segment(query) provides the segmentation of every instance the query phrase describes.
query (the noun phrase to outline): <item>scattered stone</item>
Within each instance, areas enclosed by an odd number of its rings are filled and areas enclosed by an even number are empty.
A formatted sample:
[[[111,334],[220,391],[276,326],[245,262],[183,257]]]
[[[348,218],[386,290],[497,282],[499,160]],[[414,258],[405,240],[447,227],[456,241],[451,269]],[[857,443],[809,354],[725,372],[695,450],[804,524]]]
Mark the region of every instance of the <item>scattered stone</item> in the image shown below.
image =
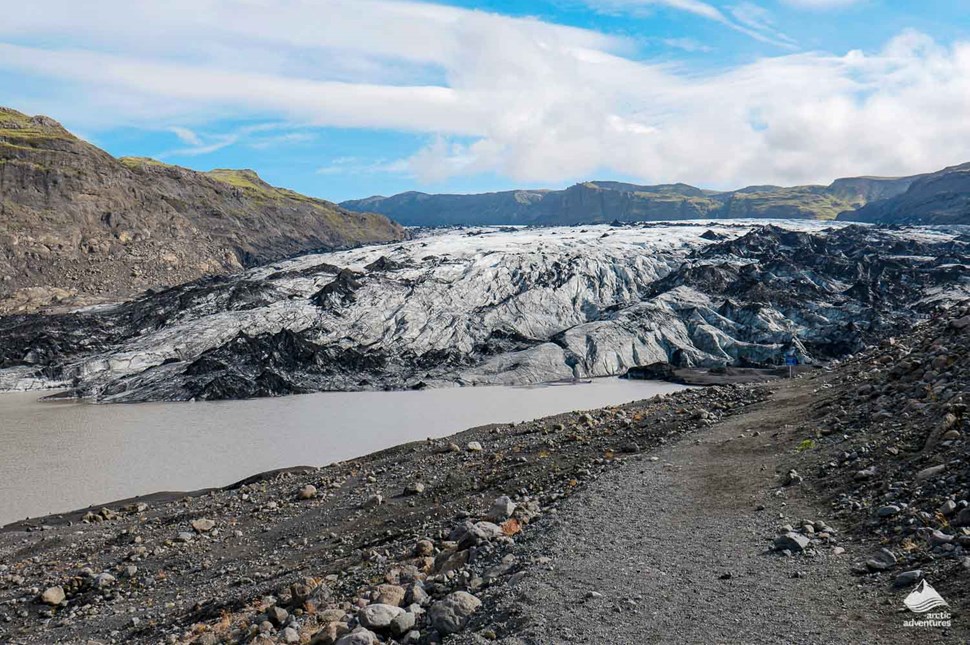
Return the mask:
[[[775,538],[774,543],[775,549],[779,551],[788,551],[791,553],[797,553],[801,552],[808,547],[811,542],[809,538],[799,533],[793,531],[789,531]]]
[[[200,518],[198,519],[192,520],[191,525],[196,532],[202,534],[210,531],[217,525],[212,519]]]
[[[883,548],[873,557],[865,562],[865,566],[871,571],[879,572],[888,570],[895,566],[897,562],[897,557],[889,549]]]
[[[940,474],[945,471],[946,467],[945,464],[929,467],[922,470],[917,473],[916,478],[919,481],[927,480]]]
[[[425,491],[425,484],[421,482],[417,481],[415,482],[411,482],[407,484],[404,490],[404,495],[419,495]]]
[[[433,628],[445,635],[459,632],[465,627],[473,613],[481,606],[481,600],[471,594],[462,591],[458,591],[450,594],[432,606],[429,614]]]
[[[957,504],[952,500],[947,500],[937,509],[941,514],[947,517],[951,515],[955,512],[957,508]]]
[[[376,600],[377,603],[395,606],[401,606],[405,599],[406,591],[403,587],[391,584],[382,584],[377,587],[378,596]]]
[[[905,587],[909,587],[914,585],[923,579],[924,575],[923,571],[918,569],[899,573],[894,580],[894,586],[898,588]]]
[[[59,605],[61,603],[67,598],[64,589],[60,586],[48,587],[41,595],[40,599],[42,603],[53,606]]]
[[[785,485],[795,485],[800,484],[803,480],[803,478],[796,470],[792,469],[787,474],[785,480]]]
[[[477,441],[472,441],[467,444],[467,450],[470,452],[480,452],[484,449],[481,443]]]
[[[361,625],[366,628],[378,631],[388,629],[394,619],[406,611],[397,606],[387,604],[375,603],[362,608],[358,614],[358,619]]]
[[[393,634],[400,635],[410,632],[414,627],[416,623],[416,617],[414,613],[408,612],[403,612],[392,619],[390,626],[390,630]]]
[[[416,542],[414,552],[416,556],[423,557],[434,555],[434,544],[431,540],[425,539],[421,539]]]
[[[501,496],[494,501],[486,516],[489,521],[496,523],[500,523],[511,517],[515,510],[516,506],[514,502],[507,496]]]
[[[893,516],[899,513],[901,509],[895,505],[887,505],[879,508],[876,512],[877,516],[885,518]]]
[[[374,633],[363,627],[358,627],[348,634],[345,634],[335,641],[335,645],[379,645],[379,640]]]
[[[113,575],[106,573],[101,573],[95,576],[92,581],[92,586],[96,589],[102,589],[115,583],[116,579]]]
[[[289,617],[289,612],[285,609],[278,606],[273,606],[268,610],[267,615],[268,618],[273,625],[277,627],[281,627],[286,624],[287,620]]]

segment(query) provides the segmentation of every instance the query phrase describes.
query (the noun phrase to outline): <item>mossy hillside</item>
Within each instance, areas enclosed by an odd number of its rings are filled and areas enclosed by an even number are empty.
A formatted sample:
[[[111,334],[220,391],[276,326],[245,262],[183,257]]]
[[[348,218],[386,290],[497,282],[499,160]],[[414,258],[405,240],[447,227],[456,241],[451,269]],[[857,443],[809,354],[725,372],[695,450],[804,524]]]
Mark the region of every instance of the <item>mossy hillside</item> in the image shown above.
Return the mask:
[[[130,169],[135,170],[140,170],[146,168],[175,168],[176,166],[162,162],[152,158],[146,157],[121,157],[117,160]]]
[[[222,170],[207,174],[142,157],[117,158],[71,134],[52,119],[0,108],[0,177],[4,178],[1,230],[14,233],[0,236],[0,277],[11,277],[0,282],[0,315],[10,311],[32,311],[50,304],[36,288],[70,286],[81,302],[121,299],[146,289],[189,281],[214,273],[223,273],[309,251],[399,240],[406,236],[402,228],[382,216],[348,212],[334,204],[270,186],[251,171]]]
[[[771,191],[759,192],[737,192],[732,194],[726,202],[723,217],[769,217],[778,215],[803,217],[807,219],[834,220],[839,213],[858,207],[858,203],[830,193],[817,186],[787,188],[773,187]]]
[[[57,122],[45,117],[31,117],[9,108],[0,108],[0,145],[10,148],[33,149],[44,146],[51,141],[76,141],[77,139],[62,127]]]

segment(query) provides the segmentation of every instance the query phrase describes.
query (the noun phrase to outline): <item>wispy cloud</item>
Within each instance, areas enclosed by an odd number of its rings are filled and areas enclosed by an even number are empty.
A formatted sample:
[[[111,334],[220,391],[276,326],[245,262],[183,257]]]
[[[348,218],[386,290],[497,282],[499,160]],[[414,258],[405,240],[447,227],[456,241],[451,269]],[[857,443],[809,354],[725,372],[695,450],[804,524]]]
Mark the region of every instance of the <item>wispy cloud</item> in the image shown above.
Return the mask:
[[[413,168],[406,160],[391,160],[384,158],[373,160],[350,156],[333,158],[329,163],[317,169],[316,173],[320,175],[344,175],[386,173],[408,175],[412,174]]]
[[[758,41],[786,49],[796,49],[797,45],[793,40],[778,32],[767,22],[763,20],[750,21],[746,19],[756,10],[760,10],[763,17],[767,15],[766,11],[750,3],[745,3],[746,7],[739,9],[740,16],[732,11],[730,16],[714,5],[700,0],[586,0],[587,4],[597,9],[614,12],[624,11],[633,12],[662,8],[686,12],[721,24]]]
[[[182,142],[191,146],[199,147],[204,145],[200,137],[193,131],[191,129],[179,126],[172,126],[168,129],[177,136]]]
[[[287,132],[267,135],[263,133],[290,129],[290,125],[283,123],[263,123],[239,128],[227,133],[206,133],[179,126],[172,126],[167,129],[188,146],[163,152],[158,155],[161,159],[207,155],[237,144],[244,144],[250,148],[263,150],[282,145],[291,145],[310,141],[314,138],[312,134],[304,132]]]
[[[869,0],[782,0],[786,4],[802,8],[813,9],[829,9],[845,7],[862,4]]]
[[[701,52],[708,53],[714,51],[714,48],[701,42],[692,38],[665,38],[660,41],[666,46],[689,52]]]

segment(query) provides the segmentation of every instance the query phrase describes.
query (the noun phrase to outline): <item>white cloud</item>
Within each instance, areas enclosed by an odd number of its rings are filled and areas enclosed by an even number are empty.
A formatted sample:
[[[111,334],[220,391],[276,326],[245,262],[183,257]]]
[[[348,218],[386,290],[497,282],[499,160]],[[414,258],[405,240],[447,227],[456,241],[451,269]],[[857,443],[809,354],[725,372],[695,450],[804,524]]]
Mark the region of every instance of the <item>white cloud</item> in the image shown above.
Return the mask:
[[[168,129],[177,136],[182,142],[192,146],[200,146],[204,145],[200,137],[193,131],[191,129],[179,126],[173,126]]]
[[[691,38],[665,38],[660,41],[667,46],[689,52],[701,52],[708,53],[714,51],[714,48],[695,39]]]
[[[93,12],[64,0],[35,0],[0,26],[0,70],[48,80],[49,93],[36,100],[59,107],[53,113],[89,131],[119,123],[155,128],[180,127],[190,155],[218,146],[255,142],[259,126],[287,133],[325,126],[401,130],[429,135],[430,145],[405,160],[378,164],[381,169],[408,170],[427,180],[484,172],[499,173],[523,184],[545,184],[616,173],[646,182],[685,181],[703,185],[816,182],[858,173],[909,174],[967,160],[970,141],[970,43],[944,46],[917,32],[902,33],[879,51],[841,54],[805,53],[771,57],[715,73],[699,74],[678,67],[635,60],[624,40],[588,31],[436,5],[378,0],[333,1],[199,0],[175,0],[165,5],[103,0]],[[228,133],[207,134],[222,119],[244,119],[265,124]],[[64,43],[64,49],[27,45],[30,40]]]
[[[331,160],[328,164],[317,169],[316,173],[322,175],[367,175],[381,173],[410,174],[413,170],[410,164],[403,160],[389,160],[382,158],[375,160],[370,160],[357,157],[338,157]]]

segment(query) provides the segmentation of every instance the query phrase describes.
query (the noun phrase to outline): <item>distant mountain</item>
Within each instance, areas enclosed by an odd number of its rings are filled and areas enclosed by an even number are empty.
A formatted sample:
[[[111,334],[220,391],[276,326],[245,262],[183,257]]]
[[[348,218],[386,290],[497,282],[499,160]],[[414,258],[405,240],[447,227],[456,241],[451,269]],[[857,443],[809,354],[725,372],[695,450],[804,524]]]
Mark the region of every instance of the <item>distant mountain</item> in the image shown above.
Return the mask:
[[[891,178],[859,177],[837,180],[829,186],[753,186],[730,192],[705,190],[684,184],[646,186],[610,181],[585,182],[562,190],[521,190],[472,195],[438,195],[410,192],[388,197],[379,196],[344,202],[340,205],[351,210],[382,213],[406,225],[434,226],[468,224],[568,224],[619,221],[673,220],[713,218],[833,219],[843,211],[852,210],[873,200],[895,196],[905,191],[915,178]]]
[[[854,211],[841,214],[838,219],[873,223],[906,224],[957,224],[970,225],[970,162],[922,176],[910,183],[906,191],[874,201]]]
[[[124,297],[152,287],[178,284],[209,274],[220,274],[301,252],[402,239],[405,231],[382,215],[351,212],[332,203],[268,185],[251,170],[219,170],[201,173],[143,158],[116,158],[76,137],[49,117],[32,117],[0,107],[0,313],[30,310],[59,301],[79,303]]]

